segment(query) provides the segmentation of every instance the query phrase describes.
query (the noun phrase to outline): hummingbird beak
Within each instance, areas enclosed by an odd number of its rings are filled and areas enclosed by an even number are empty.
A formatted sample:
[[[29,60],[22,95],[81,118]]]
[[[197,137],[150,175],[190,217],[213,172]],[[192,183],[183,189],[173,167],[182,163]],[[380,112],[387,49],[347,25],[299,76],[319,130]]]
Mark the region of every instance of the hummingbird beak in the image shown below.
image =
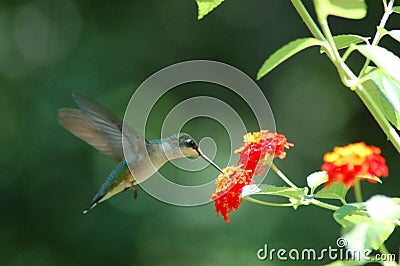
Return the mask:
[[[197,148],[196,150],[201,158],[202,158],[218,170],[220,173],[224,174],[220,167],[216,164],[210,159],[206,156]]]

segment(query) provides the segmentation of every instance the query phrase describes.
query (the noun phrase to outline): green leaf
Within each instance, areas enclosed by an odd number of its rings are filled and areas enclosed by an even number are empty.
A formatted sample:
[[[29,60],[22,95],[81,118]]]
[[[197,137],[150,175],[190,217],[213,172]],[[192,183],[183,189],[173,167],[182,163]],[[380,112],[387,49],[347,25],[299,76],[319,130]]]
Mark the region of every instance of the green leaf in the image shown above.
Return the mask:
[[[390,36],[397,41],[400,42],[400,30],[390,30],[392,31],[387,31],[387,33],[386,34]]]
[[[400,82],[389,77],[382,69],[376,69],[368,73],[370,80],[366,81],[363,85],[371,97],[381,110],[387,119],[398,129],[400,129]]]
[[[343,226],[343,237],[348,243],[347,248],[353,251],[361,251],[372,248],[377,250],[391,234],[394,231],[395,225],[391,220],[379,219],[373,219],[367,215],[357,214],[354,213],[365,208],[372,209],[369,212],[373,211],[375,216],[379,216],[377,209],[383,200],[386,205],[388,200],[392,202],[388,208],[392,208],[396,204],[393,199],[380,195],[373,197],[365,203],[357,203],[347,204],[343,206],[334,213],[334,217],[337,222]],[[389,212],[388,216],[396,217],[397,212]]]
[[[339,182],[336,182],[331,185],[323,188],[315,194],[315,198],[334,199],[338,199],[342,201],[343,202],[345,202],[345,197],[348,191],[348,187],[347,189],[343,184]]]
[[[400,6],[396,6],[391,9],[396,13],[400,14]]]
[[[387,221],[375,222],[370,219],[366,222],[360,223],[355,225],[352,229],[343,235],[343,238],[347,240],[347,248],[353,251],[363,251],[371,248],[375,250],[379,249],[379,248],[393,232],[395,228],[394,223]]]
[[[328,181],[328,176],[326,172],[324,171],[319,171],[311,174],[306,178],[307,182],[307,184],[311,189],[311,194],[314,194],[315,189],[317,188]]]
[[[198,6],[198,20],[202,19],[205,16],[222,3],[225,0],[196,0],[196,2]]]
[[[352,228],[357,224],[358,224],[369,221],[370,218],[367,216],[363,216],[358,214],[354,214],[350,213],[349,215],[344,216],[344,218],[340,218],[336,215],[334,214],[333,216],[337,223],[338,222],[344,229],[342,230],[346,230],[348,231]]]
[[[360,43],[365,42],[368,38],[357,35],[347,34],[343,34],[345,35],[341,35],[333,36],[334,41],[336,46],[338,50],[343,49],[348,47],[352,44],[356,44]],[[320,52],[321,53],[325,53],[325,52],[321,47]]]
[[[393,232],[395,228],[394,224],[390,222],[380,222],[378,223],[370,223],[369,225],[368,232],[366,240],[366,244],[371,246],[374,250],[378,250],[382,244],[386,241]]]
[[[354,49],[356,49],[367,58],[368,58],[372,61],[379,67],[387,73],[389,74],[389,76],[400,81],[400,58],[388,50],[382,47],[377,46],[365,45],[354,45]]]
[[[314,1],[316,12],[318,16],[324,19],[330,15],[351,19],[361,19],[365,17],[367,13],[367,6],[364,0],[316,0]]]
[[[302,38],[291,42],[285,45],[276,51],[267,59],[259,70],[257,76],[258,80],[267,74],[280,64],[292,56],[301,51],[309,47],[314,46],[318,46],[316,45],[322,46],[324,43],[314,38]]]
[[[343,219],[348,215],[352,214],[355,212],[360,210],[365,207],[365,204],[363,203],[352,203],[344,205],[341,207],[334,213],[335,219]]]
[[[278,187],[271,185],[269,185],[263,184],[259,186],[260,191],[254,194],[261,195],[272,195],[281,196],[289,198],[293,198],[299,200],[301,200],[303,196],[307,195],[307,188],[302,188],[282,187]]]

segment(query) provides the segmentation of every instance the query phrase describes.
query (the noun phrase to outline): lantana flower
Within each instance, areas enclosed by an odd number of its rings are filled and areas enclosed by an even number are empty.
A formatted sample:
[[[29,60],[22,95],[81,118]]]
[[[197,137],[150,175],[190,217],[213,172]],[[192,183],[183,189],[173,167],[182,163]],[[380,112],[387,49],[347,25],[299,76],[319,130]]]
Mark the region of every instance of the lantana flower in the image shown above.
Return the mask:
[[[211,198],[214,202],[216,212],[221,214],[226,222],[230,223],[229,214],[234,210],[238,209],[242,201],[241,194],[244,186],[248,185],[253,183],[252,177],[255,175],[261,175],[265,173],[267,165],[276,157],[284,159],[286,155],[285,148],[290,148],[294,144],[287,142],[287,141],[285,136],[277,133],[270,132],[267,130],[262,130],[259,132],[249,133],[244,136],[244,145],[234,152],[240,155],[240,157],[237,166],[231,166],[223,169],[224,174],[220,174],[216,181],[216,188]]]
[[[380,155],[381,151],[378,147],[366,145],[364,142],[360,142],[341,147],[335,147],[333,152],[329,152],[324,155],[324,165],[320,168],[328,173],[328,181],[324,184],[328,186],[335,182],[342,182],[347,188],[352,187],[357,179],[362,180],[367,180],[373,183],[379,182],[379,178],[388,176],[388,168],[384,158]]]

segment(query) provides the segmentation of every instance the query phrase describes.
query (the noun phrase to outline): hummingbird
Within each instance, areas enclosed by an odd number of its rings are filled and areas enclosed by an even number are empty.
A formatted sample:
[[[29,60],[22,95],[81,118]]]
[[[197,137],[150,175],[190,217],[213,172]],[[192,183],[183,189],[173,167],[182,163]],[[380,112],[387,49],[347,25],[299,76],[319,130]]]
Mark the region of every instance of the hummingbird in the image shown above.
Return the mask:
[[[58,110],[58,122],[65,128],[77,137],[85,141],[99,151],[113,159],[118,163],[100,187],[88,207],[83,211],[84,215],[98,204],[123,191],[132,189],[135,200],[137,196],[136,185],[150,177],[169,160],[186,157],[200,157],[210,164],[222,173],[222,169],[205,155],[201,151],[196,141],[188,133],[179,133],[163,139],[147,140],[128,125],[122,122],[119,118],[104,107],[93,100],[74,91],[72,97],[80,109],[70,108],[63,108]],[[125,158],[123,150],[123,138],[129,146],[129,161]],[[130,170],[128,167],[129,162]]]

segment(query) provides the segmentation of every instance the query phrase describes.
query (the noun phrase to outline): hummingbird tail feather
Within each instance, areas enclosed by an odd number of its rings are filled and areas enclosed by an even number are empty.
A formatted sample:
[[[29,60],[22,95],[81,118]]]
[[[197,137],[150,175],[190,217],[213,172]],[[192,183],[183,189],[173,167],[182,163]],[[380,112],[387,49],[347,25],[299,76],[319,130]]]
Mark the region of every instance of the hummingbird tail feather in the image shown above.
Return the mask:
[[[102,185],[94,198],[87,208],[82,212],[85,214],[99,203],[104,201],[108,199],[118,193],[130,188],[133,184],[130,182],[126,182],[125,179],[133,179],[129,171],[127,164],[125,160],[122,160],[118,165],[111,173],[104,183]]]
[[[84,210],[83,213],[83,214],[87,214],[90,209],[94,208],[97,204],[97,203],[93,205],[92,205]]]
[[[83,215],[84,214],[88,213],[88,211],[94,208],[99,202],[103,197],[104,196],[99,196],[95,197],[88,207],[83,211]]]

